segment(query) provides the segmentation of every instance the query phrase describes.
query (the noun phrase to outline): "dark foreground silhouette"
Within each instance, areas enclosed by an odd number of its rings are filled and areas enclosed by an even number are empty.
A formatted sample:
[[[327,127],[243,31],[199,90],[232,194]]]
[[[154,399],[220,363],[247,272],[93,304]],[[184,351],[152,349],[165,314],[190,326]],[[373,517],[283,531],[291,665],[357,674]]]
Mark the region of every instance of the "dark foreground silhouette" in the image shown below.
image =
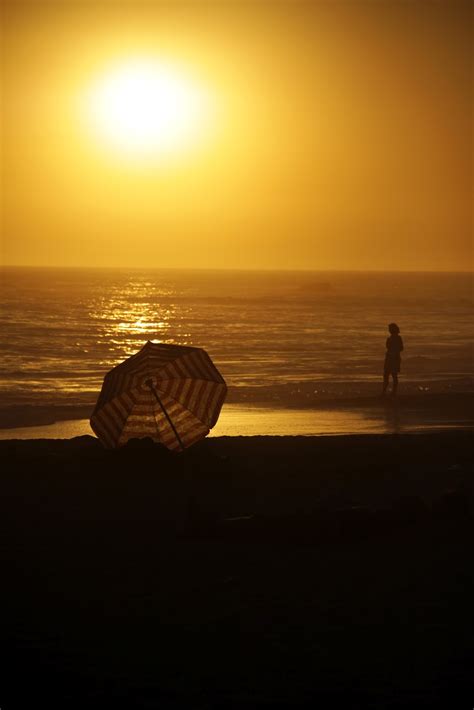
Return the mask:
[[[2,676],[0,704],[2,708],[217,708],[434,708],[472,707],[474,647],[473,607],[474,589],[471,445],[467,431],[436,434],[362,437],[206,439],[182,455],[171,454],[146,441],[132,442],[120,451],[103,451],[96,440],[1,442],[1,626]]]

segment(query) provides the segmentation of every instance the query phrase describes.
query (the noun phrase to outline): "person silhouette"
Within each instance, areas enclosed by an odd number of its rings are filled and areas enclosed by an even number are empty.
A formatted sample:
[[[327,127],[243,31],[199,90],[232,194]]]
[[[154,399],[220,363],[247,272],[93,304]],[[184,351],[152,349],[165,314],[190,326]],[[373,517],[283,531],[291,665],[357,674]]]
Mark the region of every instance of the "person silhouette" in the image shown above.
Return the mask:
[[[389,323],[388,328],[390,335],[386,341],[386,348],[387,350],[385,358],[384,367],[383,388],[382,395],[385,395],[388,388],[390,374],[393,380],[392,396],[396,396],[398,387],[398,375],[400,371],[401,361],[401,353],[404,348],[402,339],[400,335],[400,329],[396,323]]]

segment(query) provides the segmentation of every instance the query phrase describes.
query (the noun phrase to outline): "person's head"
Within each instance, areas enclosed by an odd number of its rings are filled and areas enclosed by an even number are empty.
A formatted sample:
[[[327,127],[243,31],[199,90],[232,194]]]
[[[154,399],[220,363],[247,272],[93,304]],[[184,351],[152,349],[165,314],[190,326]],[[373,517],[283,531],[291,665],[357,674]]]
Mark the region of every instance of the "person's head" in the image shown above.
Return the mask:
[[[391,323],[388,325],[388,329],[392,336],[393,335],[397,335],[400,333],[400,329],[396,323]]]

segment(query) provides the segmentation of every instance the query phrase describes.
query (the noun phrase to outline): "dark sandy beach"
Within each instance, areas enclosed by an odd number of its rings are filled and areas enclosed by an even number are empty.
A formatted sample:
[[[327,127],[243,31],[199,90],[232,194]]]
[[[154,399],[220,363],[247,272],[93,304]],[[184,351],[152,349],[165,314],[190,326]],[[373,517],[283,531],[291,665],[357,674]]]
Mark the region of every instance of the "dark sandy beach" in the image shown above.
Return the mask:
[[[474,698],[474,639],[473,490],[471,433],[449,430],[439,433],[384,436],[215,438],[206,440],[181,455],[173,455],[146,441],[130,443],[120,451],[104,451],[95,439],[1,441],[2,683],[0,705],[4,709],[42,706],[52,708],[331,708],[471,708]]]

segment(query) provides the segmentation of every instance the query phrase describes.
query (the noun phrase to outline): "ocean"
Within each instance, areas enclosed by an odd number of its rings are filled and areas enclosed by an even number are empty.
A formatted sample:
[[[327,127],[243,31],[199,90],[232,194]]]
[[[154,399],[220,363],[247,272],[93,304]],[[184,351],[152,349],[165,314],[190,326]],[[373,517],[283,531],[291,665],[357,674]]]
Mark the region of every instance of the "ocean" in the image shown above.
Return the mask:
[[[4,267],[1,272],[2,323],[0,389],[3,410],[20,406],[94,406],[105,372],[141,348],[147,340],[205,347],[229,385],[228,402],[231,406],[306,410],[344,401],[376,396],[380,390],[388,322],[398,322],[404,342],[400,392],[421,397],[429,393],[462,393],[473,390],[472,323],[472,275],[467,273],[395,273],[208,271],[145,269],[97,269]]]

